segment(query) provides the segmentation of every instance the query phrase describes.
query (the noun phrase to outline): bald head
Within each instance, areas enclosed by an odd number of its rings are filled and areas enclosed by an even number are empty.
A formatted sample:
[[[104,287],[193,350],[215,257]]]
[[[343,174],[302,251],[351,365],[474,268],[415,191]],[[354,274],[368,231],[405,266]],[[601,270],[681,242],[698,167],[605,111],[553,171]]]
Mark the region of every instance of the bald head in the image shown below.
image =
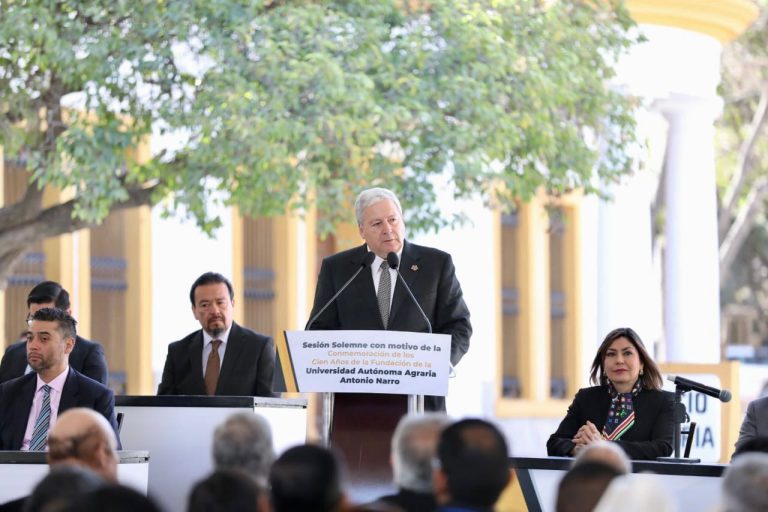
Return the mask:
[[[48,455],[49,465],[68,464],[84,466],[92,470],[109,482],[117,482],[117,440],[114,432],[108,421],[100,414],[90,409],[82,408],[74,408],[66,411],[59,416],[49,435],[48,444],[49,448]]]
[[[621,474],[627,474],[632,472],[632,465],[631,461],[622,448],[615,443],[610,441],[597,441],[587,445],[579,451],[573,462],[574,467],[587,462],[598,462],[609,466],[615,469]]]

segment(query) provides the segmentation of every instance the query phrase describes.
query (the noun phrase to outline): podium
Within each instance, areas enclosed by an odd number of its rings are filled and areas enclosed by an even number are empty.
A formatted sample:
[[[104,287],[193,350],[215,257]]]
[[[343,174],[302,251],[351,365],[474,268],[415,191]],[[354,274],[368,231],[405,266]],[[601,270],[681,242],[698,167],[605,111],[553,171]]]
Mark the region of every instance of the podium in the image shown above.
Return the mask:
[[[0,451],[0,504],[30,495],[36,484],[48,474],[49,470],[46,452],[12,451]],[[117,474],[119,483],[130,487],[146,495],[148,488],[149,453],[145,451],[118,451],[118,470]]]
[[[727,466],[722,464],[684,464],[650,461],[632,461],[633,479],[654,478],[674,501],[678,511],[692,511],[711,510],[713,506],[721,502],[721,484],[720,477]],[[574,459],[562,457],[530,458],[526,457],[513,457],[509,459],[511,468],[515,470],[527,508],[531,512],[555,512],[558,486],[562,478],[571,466]]]
[[[204,396],[115,396],[116,411],[125,414],[120,434],[123,448],[129,450],[148,450],[150,458],[148,480],[148,491],[150,496],[158,501],[166,512],[182,512],[186,510],[188,494],[193,484],[208,475],[213,470],[212,451],[213,431],[232,414],[239,412],[255,413],[265,418],[271,427],[275,452],[279,453],[290,446],[306,442],[306,400],[252,397]]]
[[[285,340],[279,340],[277,346],[287,391],[298,392],[318,392],[323,394],[323,441],[341,456],[346,466],[353,500],[359,502],[372,500],[391,490],[392,476],[389,461],[392,434],[401,417],[408,412],[423,412],[423,395],[446,396],[450,366],[450,335],[378,330],[342,331],[285,331]]]

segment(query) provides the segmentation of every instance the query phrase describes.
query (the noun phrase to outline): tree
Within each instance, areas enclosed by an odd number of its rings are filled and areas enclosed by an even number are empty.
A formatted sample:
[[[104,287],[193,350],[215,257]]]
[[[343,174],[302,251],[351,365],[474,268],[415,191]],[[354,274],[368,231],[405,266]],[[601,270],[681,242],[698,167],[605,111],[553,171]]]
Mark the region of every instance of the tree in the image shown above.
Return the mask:
[[[766,200],[768,196],[768,145],[765,137],[768,120],[768,36],[768,1],[758,0],[761,10],[758,20],[737,40],[726,47],[723,57],[723,76],[721,91],[725,103],[724,112],[718,127],[719,155],[718,161],[720,209],[719,218],[721,291],[723,303],[747,304],[753,307],[760,322],[756,330],[761,337],[768,336],[768,252],[768,222],[766,218]]]
[[[634,25],[620,1],[590,2],[579,0],[432,0],[421,2],[386,0],[291,1],[219,0],[59,0],[0,0],[0,141],[7,157],[29,169],[32,185],[21,202],[0,208],[0,283],[31,242],[98,223],[112,210],[163,201],[167,212],[188,215],[209,232],[218,222],[207,214],[206,205],[223,190],[227,201],[249,215],[274,215],[315,206],[324,234],[341,220],[350,220],[349,200],[364,185],[387,185],[402,195],[411,227],[431,230],[454,220],[441,217],[433,178],[447,173],[454,197],[478,196],[508,206],[542,188],[555,195],[578,187],[590,192],[629,170],[630,162],[622,148],[635,139],[629,100],[610,88],[613,61],[633,42],[627,31]],[[126,151],[153,135],[175,134],[180,143],[142,163],[125,157]],[[41,206],[41,188],[47,185],[74,190],[74,199],[49,208]]]

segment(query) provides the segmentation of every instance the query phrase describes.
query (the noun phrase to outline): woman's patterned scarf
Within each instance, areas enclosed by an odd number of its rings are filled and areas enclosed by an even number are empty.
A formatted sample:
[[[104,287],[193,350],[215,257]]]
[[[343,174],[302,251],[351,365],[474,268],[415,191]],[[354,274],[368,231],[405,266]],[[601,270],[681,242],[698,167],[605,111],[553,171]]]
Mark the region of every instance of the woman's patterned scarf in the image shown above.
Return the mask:
[[[635,424],[635,414],[633,406],[633,396],[637,396],[642,388],[641,379],[638,379],[629,393],[621,393],[616,390],[612,383],[608,383],[608,391],[611,397],[611,402],[605,424],[602,431],[603,438],[610,441],[614,441],[619,439]]]

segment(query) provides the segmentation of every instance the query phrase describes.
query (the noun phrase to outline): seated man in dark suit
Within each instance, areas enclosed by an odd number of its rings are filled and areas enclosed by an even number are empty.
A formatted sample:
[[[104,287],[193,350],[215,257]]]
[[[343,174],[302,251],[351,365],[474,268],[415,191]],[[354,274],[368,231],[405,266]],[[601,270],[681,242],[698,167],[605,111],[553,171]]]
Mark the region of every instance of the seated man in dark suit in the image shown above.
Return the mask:
[[[107,364],[102,346],[98,343],[76,336],[75,345],[69,357],[69,365],[82,374],[106,385],[108,381],[108,371]],[[27,298],[28,318],[38,310],[44,308],[56,308],[64,310],[71,315],[70,301],[68,292],[58,283],[51,281],[45,281],[35,286],[29,293]],[[19,377],[32,371],[27,362],[26,339],[9,345],[0,363],[0,383]]]
[[[768,437],[768,396],[751,401],[748,405],[747,411],[740,428],[739,436],[735,446],[735,454],[740,453],[743,449],[744,445],[753,439],[760,437]]]
[[[35,451],[46,450],[49,430],[56,422],[59,414],[74,407],[90,408],[103,415],[117,433],[117,427],[114,409],[114,396],[112,391],[103,385],[81,374],[69,366],[68,358],[75,344],[76,332],[76,321],[62,309],[44,308],[34,312],[30,321],[26,346],[28,362],[34,372],[0,384],[0,450],[26,450]]]
[[[169,345],[161,382],[158,388],[158,395],[272,396],[272,387],[275,364],[275,344],[271,338],[242,327],[233,321],[234,292],[231,282],[220,274],[209,272],[200,276],[191,287],[190,294],[193,315],[203,328]]]

